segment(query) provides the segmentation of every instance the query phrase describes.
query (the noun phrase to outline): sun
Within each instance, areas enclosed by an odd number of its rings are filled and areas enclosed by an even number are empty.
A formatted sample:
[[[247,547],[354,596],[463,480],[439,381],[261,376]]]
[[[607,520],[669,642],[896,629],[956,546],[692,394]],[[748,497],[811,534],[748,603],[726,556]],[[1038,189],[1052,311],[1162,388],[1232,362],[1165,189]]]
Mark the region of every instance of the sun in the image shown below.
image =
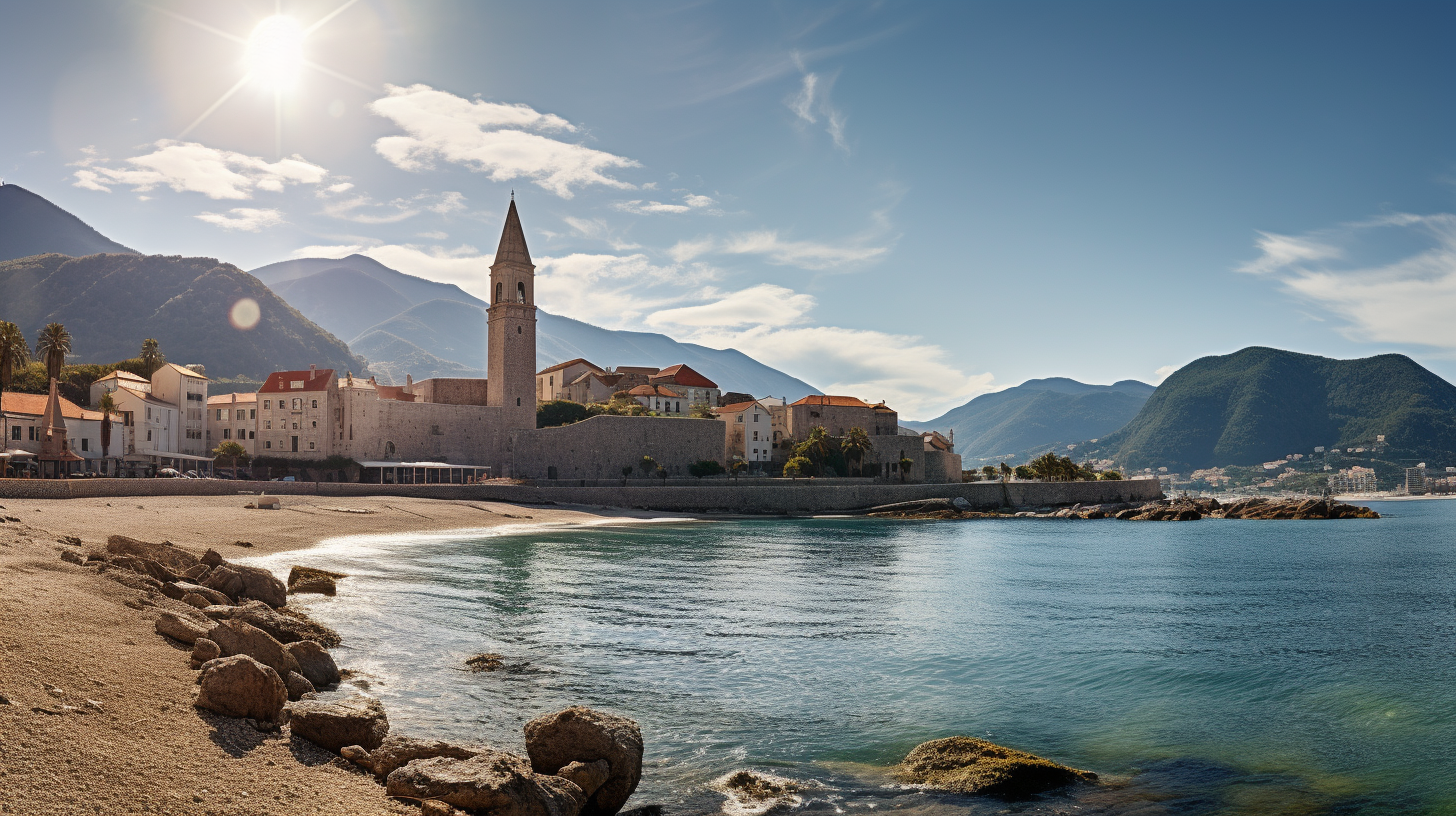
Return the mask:
[[[272,91],[287,91],[295,86],[305,65],[303,46],[306,35],[304,28],[292,18],[284,15],[275,15],[262,20],[254,29],[246,44],[244,62],[249,79]]]

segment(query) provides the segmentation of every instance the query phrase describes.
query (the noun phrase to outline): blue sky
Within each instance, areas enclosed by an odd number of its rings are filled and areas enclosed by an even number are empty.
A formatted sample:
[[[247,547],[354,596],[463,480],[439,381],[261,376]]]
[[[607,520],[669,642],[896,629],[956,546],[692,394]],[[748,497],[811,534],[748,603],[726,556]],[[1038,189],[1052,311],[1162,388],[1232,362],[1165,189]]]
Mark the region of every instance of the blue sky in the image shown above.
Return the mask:
[[[398,269],[480,291],[512,188],[539,267],[541,307],[609,327],[654,331],[716,347],[732,346],[830,391],[890,401],[908,418],[929,418],[982,392],[1043,376],[1154,381],[1189,360],[1257,344],[1346,358],[1399,350],[1453,380],[1456,373],[1456,5],[1449,3],[494,3],[384,0],[267,2],[6,2],[0,3],[5,124],[0,130],[0,172],[142,252],[213,256],[247,269],[291,257],[363,251]],[[248,42],[260,23],[279,11],[308,31],[294,82],[286,22],[272,49]]]

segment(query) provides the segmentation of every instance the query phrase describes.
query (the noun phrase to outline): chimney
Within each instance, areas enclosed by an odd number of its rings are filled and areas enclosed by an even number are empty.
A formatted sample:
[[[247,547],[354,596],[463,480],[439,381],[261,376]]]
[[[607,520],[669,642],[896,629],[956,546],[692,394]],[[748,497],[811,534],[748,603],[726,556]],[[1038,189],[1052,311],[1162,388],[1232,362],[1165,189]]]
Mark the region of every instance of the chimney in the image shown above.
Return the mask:
[[[406,380],[405,393],[413,393],[412,389],[413,385],[412,375],[407,373]]]
[[[311,378],[312,377],[316,376],[316,368],[317,370],[316,364],[311,364],[309,369]]]

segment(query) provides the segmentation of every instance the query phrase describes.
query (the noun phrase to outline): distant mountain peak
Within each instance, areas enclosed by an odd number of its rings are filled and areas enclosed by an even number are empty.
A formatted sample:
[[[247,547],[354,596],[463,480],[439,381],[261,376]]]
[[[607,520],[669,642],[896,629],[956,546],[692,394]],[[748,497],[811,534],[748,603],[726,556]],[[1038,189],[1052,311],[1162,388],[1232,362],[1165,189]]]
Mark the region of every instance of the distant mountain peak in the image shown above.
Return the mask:
[[[97,254],[139,254],[134,250],[107,238],[79,218],[39,195],[19,185],[7,183],[0,186],[0,261],[52,253],[76,257]]]

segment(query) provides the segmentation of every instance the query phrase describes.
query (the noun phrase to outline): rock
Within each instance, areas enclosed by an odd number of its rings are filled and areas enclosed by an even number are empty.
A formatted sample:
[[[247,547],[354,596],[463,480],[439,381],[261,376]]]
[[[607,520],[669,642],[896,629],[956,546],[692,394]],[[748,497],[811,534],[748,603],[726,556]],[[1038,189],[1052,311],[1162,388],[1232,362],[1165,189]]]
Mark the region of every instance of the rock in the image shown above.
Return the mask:
[[[289,701],[298,701],[306,694],[313,694],[316,690],[313,684],[303,675],[295,671],[290,671],[285,679],[285,684]]]
[[[194,608],[202,609],[206,608],[210,602],[201,595],[194,592],[189,592],[180,599]]]
[[[213,549],[209,548],[204,554],[200,560],[201,563],[211,568],[214,568],[226,563],[222,556]]]
[[[244,581],[241,573],[227,565],[218,565],[212,567],[203,585],[209,588],[219,591],[231,599],[239,597],[244,589]]]
[[[957,510],[964,512],[972,510],[974,508],[967,499],[963,497],[956,497],[951,500],[952,506]]]
[[[295,658],[275,639],[263,631],[245,622],[233,620],[216,624],[206,634],[207,638],[217,643],[224,656],[247,655],[269,666],[283,678],[290,672],[296,672],[300,668]]]
[[[575,762],[570,763],[558,770],[557,775],[572,782],[582,789],[585,796],[589,797],[597,791],[609,778],[611,769],[610,763],[603,759],[591,763]]]
[[[340,756],[361,767],[372,770],[372,762],[370,752],[359,746],[346,746],[340,750]]]
[[[802,804],[802,798],[797,795],[799,787],[793,781],[779,777],[746,770],[739,770],[714,781],[711,786],[729,797],[737,807],[730,810],[749,813],[763,813],[776,808],[789,809]]]
[[[488,750],[464,760],[445,757],[416,760],[390,773],[387,778],[387,795],[420,799],[434,799],[468,811],[488,812],[493,816],[578,816],[585,797],[575,784],[560,777],[533,772],[530,764],[520,757],[500,751]]]
[[[440,800],[430,799],[421,801],[421,816],[452,816],[460,812],[449,804]]]
[[[128,555],[112,555],[107,559],[111,564],[152,578],[160,582],[174,582],[182,577],[159,562],[152,559]]]
[[[973,738],[957,736],[923,743],[911,751],[898,767],[896,774],[901,781],[966,794],[990,795],[1006,798],[1022,798],[1076,783],[1097,781],[1096,773],[1074,769],[1031,754]]]
[[[501,655],[494,653],[481,653],[468,658],[464,663],[471,672],[492,672],[503,668],[504,664]]]
[[[317,593],[333,596],[336,592],[335,580],[347,577],[346,575],[308,567],[292,566],[287,583],[287,592],[292,593]]]
[[[74,550],[63,550],[61,553],[61,560],[78,565],[83,565],[87,562],[85,556]]]
[[[635,790],[640,780],[643,745],[640,728],[630,719],[578,706],[532,719],[524,726],[526,746],[533,770],[541,774],[553,774],[573,762],[591,763],[604,758],[612,768],[608,780],[588,798],[581,816],[609,816],[618,812]]]
[[[158,544],[141,541],[124,536],[114,535],[108,538],[106,548],[107,552],[116,555],[134,556],[158,562],[173,572],[183,573],[199,563],[198,558],[166,541]]]
[[[420,739],[389,734],[376,749],[367,752],[365,761],[354,760],[359,764],[371,770],[380,782],[384,782],[393,771],[415,760],[443,757],[465,760],[489,749],[464,747],[441,741]],[[346,752],[354,748],[363,753],[362,746],[345,747]],[[345,753],[346,758],[354,758]]]
[[[206,637],[210,629],[209,623],[190,618],[171,612],[162,612],[157,619],[154,628],[157,633],[194,646],[197,639]]]
[[[207,602],[203,604],[203,608],[209,605],[230,603],[230,599],[225,595],[217,590],[183,580],[179,580],[163,585],[162,592],[169,597],[180,600],[190,593],[202,596]]]
[[[195,702],[195,706],[230,717],[247,718],[274,723],[279,722],[287,699],[286,687],[275,670],[245,655],[216,658],[204,664],[200,680],[201,690]]]
[[[234,596],[240,600],[247,598],[261,601],[275,608],[285,606],[287,602],[287,590],[285,585],[270,572],[263,568],[230,564],[228,568],[239,573],[243,581],[243,588],[240,593]]]
[[[1130,520],[1135,518],[1140,514],[1140,510],[1137,508],[1128,508],[1116,512],[1113,517],[1118,520]]]
[[[208,565],[200,563],[182,573],[185,578],[194,583],[198,583],[203,582],[211,569]]]
[[[231,609],[227,615],[228,619],[246,622],[266,632],[282,643],[289,643],[310,640],[326,646],[337,646],[341,641],[340,636],[332,629],[309,619],[300,613],[280,612],[261,601],[247,601]]]
[[[191,658],[196,667],[223,656],[220,648],[217,643],[204,637],[199,637],[194,643]]]
[[[337,754],[344,746],[358,745],[371,752],[380,746],[388,732],[388,719],[382,706],[376,698],[356,694],[339,700],[304,700],[289,704],[291,732]]]
[[[284,648],[294,657],[299,666],[299,672],[317,688],[322,688],[336,684],[341,680],[340,672],[331,655],[319,643],[312,641],[304,640],[286,644]]]

